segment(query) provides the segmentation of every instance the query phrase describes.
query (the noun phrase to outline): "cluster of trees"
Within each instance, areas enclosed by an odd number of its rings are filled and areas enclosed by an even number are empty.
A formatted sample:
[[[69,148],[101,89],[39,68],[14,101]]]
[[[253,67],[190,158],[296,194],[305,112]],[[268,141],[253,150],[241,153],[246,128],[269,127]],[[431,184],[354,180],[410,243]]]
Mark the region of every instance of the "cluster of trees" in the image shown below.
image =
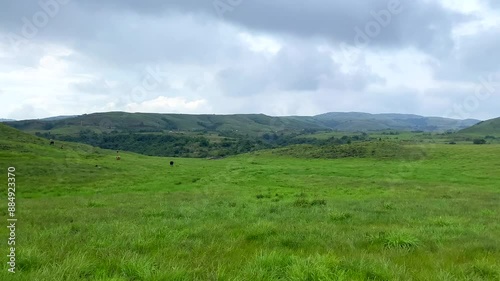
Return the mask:
[[[389,132],[383,132],[382,135],[399,135],[400,133],[396,131],[393,131]]]
[[[266,133],[261,136],[262,141],[269,144],[273,147],[279,147],[297,144],[325,145],[335,144],[339,145],[344,144],[349,144],[353,142],[366,141],[371,140],[368,134],[362,133],[359,135],[336,137],[332,137],[325,139],[316,138],[312,137],[305,137],[304,134],[296,133],[285,134],[283,133],[278,134],[274,133]]]
[[[255,136],[232,134],[220,134],[218,140],[211,140],[204,135],[159,134],[157,133],[123,133],[119,132],[103,133],[97,133],[91,130],[82,130],[76,135],[52,135],[49,133],[35,133],[41,137],[50,138],[64,141],[79,142],[106,149],[121,150],[130,151],[152,156],[195,157],[201,158],[210,157],[221,157],[254,151],[262,149],[274,148],[297,144],[323,145],[342,144],[349,144],[352,142],[365,141],[370,139],[368,135],[364,133],[360,135],[351,136],[333,137],[326,139],[320,139],[309,137],[305,137],[299,133],[266,133],[259,136]]]
[[[245,139],[230,139],[226,138],[216,142],[211,142],[208,138],[201,136],[192,136],[161,134],[120,133],[107,133],[99,134],[89,130],[83,130],[77,135],[51,135],[46,133],[37,135],[44,137],[51,137],[58,140],[83,143],[106,149],[121,150],[130,151],[153,156],[202,157],[221,157],[234,154],[247,152],[259,149],[265,148],[261,143],[252,141]]]

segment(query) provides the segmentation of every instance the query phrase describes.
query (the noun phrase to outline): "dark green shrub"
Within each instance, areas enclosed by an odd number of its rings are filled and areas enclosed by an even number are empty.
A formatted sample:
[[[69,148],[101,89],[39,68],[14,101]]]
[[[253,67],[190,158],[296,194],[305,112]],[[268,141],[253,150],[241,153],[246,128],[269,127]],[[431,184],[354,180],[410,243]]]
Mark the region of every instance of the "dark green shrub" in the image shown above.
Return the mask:
[[[482,144],[486,144],[486,140],[484,139],[474,139],[473,142],[473,144],[482,145]]]
[[[326,200],[322,199],[314,199],[316,200],[312,200],[310,204],[311,206],[315,206],[326,205]]]

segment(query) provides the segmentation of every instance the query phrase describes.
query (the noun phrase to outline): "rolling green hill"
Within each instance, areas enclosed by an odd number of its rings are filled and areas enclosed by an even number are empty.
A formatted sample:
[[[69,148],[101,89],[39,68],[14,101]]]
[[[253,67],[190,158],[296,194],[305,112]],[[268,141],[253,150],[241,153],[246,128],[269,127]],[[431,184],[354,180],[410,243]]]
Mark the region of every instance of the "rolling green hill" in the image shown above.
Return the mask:
[[[0,280],[97,280],[353,280],[500,280],[499,216],[500,212],[500,175],[496,170],[500,145],[486,146],[430,144],[418,146],[420,158],[402,159],[393,153],[402,147],[382,142],[364,148],[354,144],[349,148],[325,147],[324,151],[302,147],[256,152],[218,160],[176,158],[174,167],[167,165],[171,158],[151,157],[124,152],[120,161],[115,160],[115,152],[77,143],[57,142],[57,146],[50,146],[47,141],[0,124],[0,181],[5,185],[0,221],[12,218],[7,208],[7,167],[15,167],[15,210],[16,274],[9,273],[7,238],[12,235],[7,227],[0,227],[0,235],[4,241],[4,261],[0,267]],[[410,153],[417,145],[407,145]],[[373,153],[375,157],[357,157]]]
[[[493,119],[481,122],[471,127],[462,130],[458,132],[459,134],[468,135],[480,136],[482,137],[489,136],[500,137],[500,118],[495,118],[497,119]]]
[[[31,132],[38,131],[50,131],[54,134],[73,134],[85,129],[88,129],[98,133],[115,131],[122,132],[168,132],[173,131],[196,132],[236,132],[239,134],[249,134],[253,135],[276,131],[316,129],[327,129],[327,127],[319,124],[311,117],[272,117],[261,114],[254,114],[246,115],[242,114],[234,115],[195,115],[139,113],[111,112],[107,113],[98,113],[78,116],[61,120],[29,120],[5,123],[18,129]]]
[[[116,151],[106,150],[79,143],[64,142],[56,141],[56,145],[50,145],[48,140],[36,137],[0,123],[0,168],[7,170],[7,167],[12,166],[16,168],[16,182],[21,190],[18,194],[23,197],[46,195],[50,194],[61,195],[73,192],[89,192],[88,187],[99,181],[109,181],[109,175],[127,178],[127,172],[115,164]],[[126,161],[131,158],[141,163],[147,156],[126,152],[120,152],[120,156]]]

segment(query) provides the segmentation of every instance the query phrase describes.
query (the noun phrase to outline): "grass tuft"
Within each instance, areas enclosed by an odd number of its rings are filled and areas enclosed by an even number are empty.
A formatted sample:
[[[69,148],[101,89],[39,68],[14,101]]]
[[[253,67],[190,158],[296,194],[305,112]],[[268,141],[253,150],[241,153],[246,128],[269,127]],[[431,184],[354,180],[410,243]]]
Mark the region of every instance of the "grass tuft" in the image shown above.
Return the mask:
[[[391,248],[410,249],[414,249],[420,246],[421,244],[420,240],[414,236],[408,233],[404,232],[391,232],[385,236],[383,240],[384,247]]]

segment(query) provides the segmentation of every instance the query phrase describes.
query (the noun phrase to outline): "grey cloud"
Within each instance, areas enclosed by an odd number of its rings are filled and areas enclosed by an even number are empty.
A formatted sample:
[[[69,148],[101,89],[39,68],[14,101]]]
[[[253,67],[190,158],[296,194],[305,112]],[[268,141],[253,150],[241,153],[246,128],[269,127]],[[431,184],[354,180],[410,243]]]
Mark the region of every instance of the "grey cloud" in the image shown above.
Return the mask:
[[[418,98],[418,92],[412,89],[404,88],[381,91],[374,91],[364,92],[354,96],[351,100],[354,104],[350,105],[354,108],[359,108],[364,111],[370,112],[397,113],[422,112],[421,103]]]
[[[388,4],[392,0],[383,0],[367,1],[359,0],[346,2],[338,0],[334,1],[323,0],[309,1],[305,4],[290,4],[290,1],[266,1],[262,0],[245,2],[233,12],[228,14],[227,18],[231,21],[248,27],[268,31],[283,32],[309,38],[316,36],[329,39],[333,42],[344,42],[356,46],[357,27],[366,33],[369,23],[376,23],[373,14],[388,9]],[[450,37],[452,24],[456,21],[464,20],[461,16],[445,9],[434,1],[401,1],[401,7],[402,11],[398,14],[391,15],[391,19],[385,27],[381,27],[379,32],[369,38],[369,47],[399,47],[414,46],[426,52],[437,53],[443,51],[430,48],[435,43],[445,43],[442,48],[447,49],[452,48],[452,42]]]
[[[321,53],[314,49],[315,48],[299,47],[286,47],[280,50],[270,66],[271,70],[274,72],[272,76],[276,78],[282,85],[282,90],[312,91],[316,90],[320,87],[322,80],[325,80],[331,77],[334,73],[336,67],[330,58],[328,53]]]
[[[354,30],[356,26],[363,30],[367,23],[374,20],[372,13],[388,9],[389,3],[399,2],[403,11],[398,15],[393,15],[389,24],[373,42],[383,45],[407,45],[414,44],[425,49],[428,44],[443,37],[449,38],[452,24],[457,21],[464,20],[463,16],[445,9],[435,1],[381,0],[366,1],[362,0],[347,1],[335,0],[290,1],[282,0],[271,1],[261,0],[243,1],[232,11],[225,13],[223,19],[250,28],[267,32],[289,33],[307,37],[318,36],[338,41],[351,42],[355,35]],[[172,10],[202,14],[216,17],[217,14],[213,6],[214,1],[179,0],[169,1],[154,0],[138,1],[119,1],[122,5],[116,6],[117,0],[99,1],[99,5],[108,5],[108,7],[120,7],[142,13],[157,14]],[[93,4],[84,4],[88,6]]]
[[[476,82],[482,77],[486,77],[494,73],[500,72],[500,55],[498,51],[500,48],[500,31],[496,29],[491,29],[482,31],[476,34],[465,36],[459,39],[458,47],[446,58],[442,59],[440,62],[436,62],[432,65],[435,69],[435,76],[440,79],[449,80],[458,80]]]
[[[199,64],[213,64],[226,54],[220,53],[228,49],[237,50],[232,42],[223,38],[229,33],[222,29],[217,21],[205,19],[199,16],[193,17],[172,12],[164,17],[146,16],[118,8],[112,10],[110,6],[103,5],[90,7],[82,1],[72,0],[67,5],[59,7],[59,12],[49,20],[48,24],[42,28],[36,28],[36,35],[28,40],[39,45],[45,42],[61,43],[89,56],[117,65],[143,63],[155,63],[163,61]],[[31,20],[33,14],[44,10],[35,1],[9,1],[0,3],[0,28],[0,38],[8,44],[12,42],[17,43],[23,36],[23,30],[30,30],[23,21],[24,17]],[[109,0],[107,5],[114,4]],[[123,6],[116,2],[117,7]],[[27,44],[19,44],[23,47]]]
[[[374,20],[372,13],[387,9],[389,3],[396,0],[356,0],[347,2],[338,0],[287,1],[283,0],[269,1],[264,0],[244,1],[232,11],[225,14],[223,18],[218,17],[213,5],[214,1],[176,0],[171,1],[153,0],[138,1],[132,0],[119,1],[115,0],[88,1],[74,0],[62,7],[47,28],[46,33],[59,33],[68,40],[84,37],[93,38],[93,42],[83,43],[81,47],[90,51],[101,51],[113,58],[118,53],[114,47],[121,45],[127,55],[132,57],[137,56],[137,50],[142,50],[151,56],[144,59],[155,59],[159,51],[169,52],[179,52],[179,58],[189,52],[197,54],[200,47],[211,48],[217,47],[218,38],[216,28],[210,27],[211,22],[222,20],[251,29],[271,33],[292,34],[299,37],[321,37],[337,42],[353,44],[356,34],[355,28],[364,29],[369,22]],[[432,53],[442,54],[453,46],[450,36],[453,23],[464,20],[463,16],[447,10],[434,1],[417,1],[401,0],[402,13],[391,16],[391,22],[375,37],[370,39],[370,45],[395,47],[414,46],[422,50]],[[4,1],[0,5],[2,11],[0,23],[19,31],[22,24],[20,19],[24,16],[30,16],[42,8],[35,2],[27,0],[13,1]],[[201,26],[208,25],[208,28],[193,25],[186,21],[169,22],[164,18],[174,18],[181,13],[186,17],[198,18]],[[146,21],[141,20],[143,14],[150,15]],[[137,27],[130,26],[130,22],[138,23]],[[200,60],[209,59],[205,57],[196,57]]]
[[[112,90],[109,84],[105,79],[101,78],[102,79],[94,79],[90,81],[75,83],[70,84],[70,89],[73,89],[79,92],[87,94],[96,94],[98,95],[109,94]]]
[[[314,91],[324,88],[343,90],[362,90],[371,83],[383,83],[384,79],[370,72],[369,67],[362,67],[357,71],[353,73],[347,74],[340,71],[340,66],[334,63],[328,52],[320,52],[312,45],[300,44],[294,40],[281,49],[273,58],[268,60],[255,58],[239,68],[233,67],[226,68],[218,73],[217,77],[219,83],[227,95],[252,95],[266,90],[279,91]]]
[[[482,71],[490,72],[500,71],[500,54],[497,52],[500,48],[500,30],[495,29],[493,30],[489,30],[476,35],[466,37],[462,39],[460,50],[462,53],[459,55],[462,60],[465,67],[471,70],[483,72]]]
[[[104,23],[100,30],[86,40],[77,41],[73,44],[77,49],[118,65],[123,64],[171,62],[193,64],[214,64],[224,55],[223,51],[231,47],[233,43],[224,41],[216,25],[201,25],[193,19],[175,16],[167,19],[142,19],[130,14],[118,19]],[[131,22],[135,23],[133,27],[127,26]]]
[[[269,77],[264,74],[263,71],[257,69],[253,70],[248,70],[231,67],[222,70],[217,73],[216,78],[217,82],[222,90],[226,95],[235,96],[242,96],[253,95],[265,90],[268,85],[270,81]]]

